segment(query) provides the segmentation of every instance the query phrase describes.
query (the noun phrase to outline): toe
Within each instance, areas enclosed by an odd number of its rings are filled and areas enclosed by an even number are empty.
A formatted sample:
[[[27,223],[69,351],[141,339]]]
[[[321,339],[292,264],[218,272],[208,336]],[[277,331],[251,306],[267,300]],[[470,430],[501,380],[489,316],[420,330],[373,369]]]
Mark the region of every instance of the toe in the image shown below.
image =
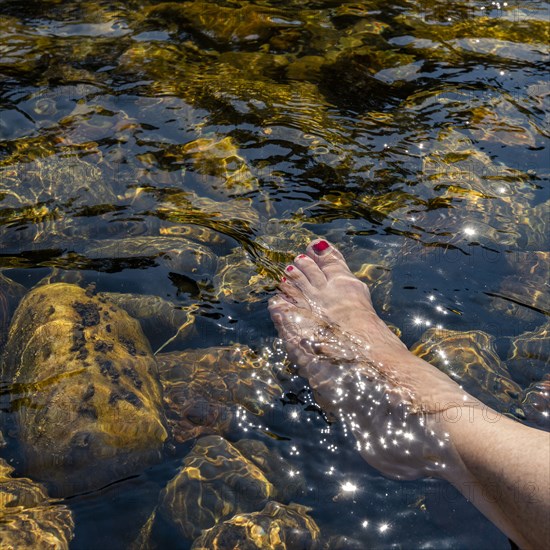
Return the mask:
[[[324,239],[311,242],[307,248],[306,252],[309,257],[313,259],[328,280],[344,275],[347,276],[353,275],[346,263],[344,258],[338,250]]]
[[[281,293],[277,293],[276,295],[271,297],[268,302],[268,310],[273,320],[279,320],[280,316],[297,307],[291,302]]]
[[[268,310],[279,335],[284,340],[287,351],[296,346],[304,337],[309,335],[308,329],[311,330],[311,322],[307,322],[310,318],[308,312],[290,303],[281,295],[273,296],[269,301]]]
[[[309,256],[305,254],[299,254],[296,258],[294,263],[305,276],[313,287],[320,289],[325,287],[327,283],[327,278],[316,262]]]
[[[288,300],[288,297],[281,292],[280,292],[268,299],[268,310],[273,319],[274,314],[280,314],[283,312],[285,312],[291,308],[296,307],[293,302]]]
[[[268,310],[273,321],[279,333],[285,324],[285,319],[292,315],[294,310],[298,310],[298,307],[284,295],[281,293],[278,294],[270,298],[268,304]]]
[[[288,301],[302,308],[307,308],[308,303],[309,303],[301,289],[296,285],[292,279],[285,278],[279,285],[279,288],[282,294],[282,297]]]
[[[309,280],[298,265],[288,265],[285,269],[286,282],[291,285],[295,285],[300,291],[306,294],[310,294],[313,290],[309,281]]]

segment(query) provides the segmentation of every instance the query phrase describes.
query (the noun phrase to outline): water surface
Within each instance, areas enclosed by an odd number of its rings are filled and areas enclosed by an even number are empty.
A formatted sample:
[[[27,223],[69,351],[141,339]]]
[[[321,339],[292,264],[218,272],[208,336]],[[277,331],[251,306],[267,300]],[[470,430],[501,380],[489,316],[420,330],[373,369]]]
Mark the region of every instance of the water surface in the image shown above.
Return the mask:
[[[548,113],[550,90],[547,73],[549,28],[547,2],[417,2],[247,1],[163,3],[150,1],[47,2],[0,2],[0,269],[28,289],[48,275],[95,285],[96,290],[158,295],[180,306],[196,306],[195,332],[166,346],[163,351],[240,343],[259,351],[278,347],[265,305],[283,268],[312,237],[323,236],[341,248],[356,272],[365,264],[379,265],[372,298],[384,318],[400,329],[405,342],[411,346],[428,327],[489,332],[504,360],[512,337],[541,326],[548,316],[547,270],[536,277],[521,267],[537,252],[548,252]],[[273,403],[267,414],[226,434],[233,441],[246,436],[264,440],[305,476],[308,489],[301,499],[327,538],[336,534],[356,540],[361,548],[509,548],[508,540],[451,487],[437,479],[402,483],[385,479],[361,460],[341,425],[330,425],[312,408],[304,382],[288,374],[282,381],[287,398]],[[77,524],[73,548],[129,548],[163,486],[191,446],[192,441],[167,454],[165,461],[140,475],[95,492],[67,499]],[[139,237],[174,238],[182,235],[209,247],[219,260],[191,273],[174,273],[161,243],[156,253],[138,253],[129,243]],[[151,327],[146,332],[154,350],[160,348],[172,335]],[[157,542],[172,548],[190,547],[166,528]]]

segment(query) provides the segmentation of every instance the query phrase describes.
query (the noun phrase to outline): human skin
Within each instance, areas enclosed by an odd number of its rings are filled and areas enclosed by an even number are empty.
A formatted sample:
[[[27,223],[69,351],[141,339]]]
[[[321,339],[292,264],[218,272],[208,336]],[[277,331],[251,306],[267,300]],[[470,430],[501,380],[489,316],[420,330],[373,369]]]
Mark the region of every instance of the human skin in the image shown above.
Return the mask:
[[[412,354],[378,316],[373,308],[368,287],[353,275],[340,252],[325,240],[315,240],[287,267],[277,295],[270,299],[269,311],[290,358],[297,365],[299,374],[308,379],[318,402],[327,413],[346,422],[356,437],[358,449],[364,459],[386,476],[398,479],[437,477],[447,480],[520,547],[537,549],[550,547],[550,434],[523,425],[494,411],[466,392],[456,383],[432,365]]]

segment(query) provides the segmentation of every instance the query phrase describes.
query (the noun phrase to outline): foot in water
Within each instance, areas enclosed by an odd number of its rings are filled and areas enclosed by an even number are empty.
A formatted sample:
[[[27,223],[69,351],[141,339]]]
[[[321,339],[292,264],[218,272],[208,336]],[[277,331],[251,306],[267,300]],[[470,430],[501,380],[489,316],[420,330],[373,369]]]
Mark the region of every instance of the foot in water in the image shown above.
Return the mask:
[[[387,476],[402,479],[437,476],[448,480],[472,503],[522,548],[550,548],[550,434],[523,425],[488,408],[436,368],[412,354],[375,313],[368,288],[352,274],[340,253],[325,240],[316,240],[287,268],[279,293],[270,300],[269,311],[291,359],[298,367],[299,374],[308,379],[318,402],[326,412],[345,421],[355,436],[360,453],[370,464]]]
[[[298,367],[299,374],[308,379],[318,402],[327,413],[346,422],[356,437],[358,449],[367,461],[387,476],[406,479],[435,475],[446,477],[446,470],[461,462],[453,448],[442,417],[451,418],[465,406],[477,406],[481,404],[435,367],[413,355],[377,315],[372,304],[368,287],[353,275],[340,252],[324,240],[316,240],[286,268],[279,293],[270,300],[269,311],[290,358]]]

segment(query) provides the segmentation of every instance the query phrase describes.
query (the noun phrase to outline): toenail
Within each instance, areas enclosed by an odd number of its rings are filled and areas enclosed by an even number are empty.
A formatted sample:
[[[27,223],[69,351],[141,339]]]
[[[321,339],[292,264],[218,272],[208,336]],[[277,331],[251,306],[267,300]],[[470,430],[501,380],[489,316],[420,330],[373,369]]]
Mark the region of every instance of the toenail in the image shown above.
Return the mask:
[[[291,272],[294,268],[292,265],[288,265],[290,266],[287,266],[286,270],[287,272]]]
[[[321,240],[313,245],[313,250],[318,254],[322,252],[328,248],[330,246],[328,242],[324,240]]]
[[[286,277],[282,277],[281,281],[284,282],[288,281],[287,280],[287,278]]]
[[[297,258],[300,259],[303,259],[308,257],[304,254],[299,254]]]

